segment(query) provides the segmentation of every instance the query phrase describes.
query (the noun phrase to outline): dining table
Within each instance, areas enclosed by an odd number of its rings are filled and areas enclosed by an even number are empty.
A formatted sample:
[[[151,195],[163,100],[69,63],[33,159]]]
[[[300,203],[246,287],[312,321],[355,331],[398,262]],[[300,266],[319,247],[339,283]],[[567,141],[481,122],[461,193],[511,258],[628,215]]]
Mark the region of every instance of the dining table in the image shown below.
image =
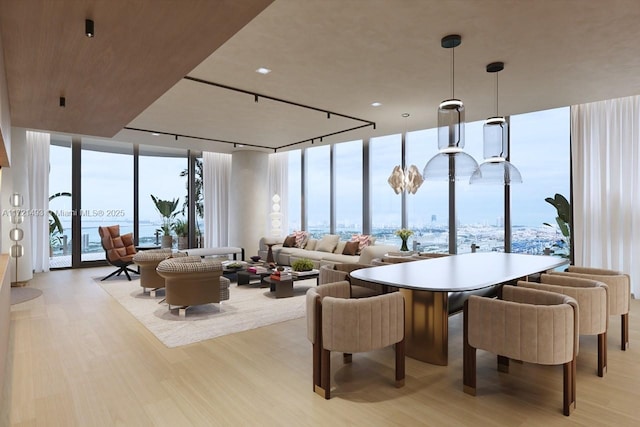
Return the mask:
[[[450,293],[475,291],[519,280],[528,280],[534,275],[559,268],[569,263],[568,259],[555,256],[520,254],[496,252],[478,252],[427,259],[359,269],[350,273],[353,278],[385,286],[399,288],[405,299],[405,335],[406,355],[418,360],[437,365],[448,365],[448,329],[449,307],[448,302]]]

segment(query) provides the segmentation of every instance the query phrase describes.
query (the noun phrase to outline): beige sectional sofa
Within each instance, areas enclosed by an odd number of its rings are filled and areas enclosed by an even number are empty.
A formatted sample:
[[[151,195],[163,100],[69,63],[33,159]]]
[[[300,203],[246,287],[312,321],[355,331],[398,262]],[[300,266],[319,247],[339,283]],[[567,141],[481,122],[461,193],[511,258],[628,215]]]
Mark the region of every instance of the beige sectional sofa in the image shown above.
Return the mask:
[[[266,260],[268,251],[267,243],[277,243],[272,248],[274,258],[277,264],[290,266],[296,259],[307,258],[314,262],[314,268],[319,268],[323,265],[331,265],[341,263],[360,263],[369,264],[375,258],[379,258],[391,251],[397,251],[399,247],[392,245],[373,245],[363,248],[360,255],[343,255],[343,251],[346,241],[340,240],[338,235],[326,235],[330,238],[320,239],[309,238],[303,248],[293,247],[283,247],[284,238],[277,239],[266,237],[261,238],[259,242],[259,250],[258,254],[261,258]],[[334,247],[326,244],[328,240],[337,242]]]

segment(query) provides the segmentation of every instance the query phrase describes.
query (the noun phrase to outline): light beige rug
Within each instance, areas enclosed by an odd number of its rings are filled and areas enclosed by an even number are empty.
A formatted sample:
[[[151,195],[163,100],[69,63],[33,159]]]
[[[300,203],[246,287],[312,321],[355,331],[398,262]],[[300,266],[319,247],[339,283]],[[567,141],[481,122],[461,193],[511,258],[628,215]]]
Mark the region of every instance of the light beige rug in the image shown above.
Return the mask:
[[[168,305],[160,302],[164,297],[164,291],[154,298],[142,292],[138,279],[130,281],[117,279],[102,281],[96,277],[96,282],[138,320],[164,344],[168,347],[177,347],[221,336],[261,327],[305,316],[305,294],[308,289],[316,285],[316,279],[312,279],[296,282],[294,288],[294,297],[277,299],[267,288],[260,288],[256,285],[241,286],[231,283],[230,290],[230,299],[220,304],[209,304],[188,308],[186,317],[179,317],[177,309],[168,310]]]

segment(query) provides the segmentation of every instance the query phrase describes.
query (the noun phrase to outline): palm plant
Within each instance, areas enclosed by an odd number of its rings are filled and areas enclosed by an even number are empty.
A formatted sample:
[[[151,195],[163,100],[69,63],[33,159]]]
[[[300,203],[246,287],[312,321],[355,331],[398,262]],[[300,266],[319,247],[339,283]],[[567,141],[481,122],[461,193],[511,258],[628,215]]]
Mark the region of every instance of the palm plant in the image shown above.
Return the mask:
[[[49,210],[49,224],[50,246],[59,245],[61,242],[61,236],[64,231],[62,224],[56,212]],[[73,195],[68,192],[59,192],[54,194],[49,197],[49,202],[57,198],[63,196],[70,197]]]
[[[567,199],[560,194],[556,193],[553,198],[549,197],[545,198],[545,201],[555,207],[557,212],[556,222],[563,236],[561,240],[553,245],[554,248],[553,253],[565,258],[571,258],[571,245],[572,223],[572,211],[571,206]],[[547,226],[553,227],[550,223],[542,223]]]
[[[194,197],[196,214],[198,218],[203,218],[204,214],[204,204],[203,181],[203,159],[197,158],[195,162],[195,168]],[[186,185],[187,193],[181,211],[182,215],[186,215],[189,207],[189,200],[188,181]],[[188,169],[185,169],[180,172],[180,177],[189,177]],[[196,220],[196,229],[198,234],[200,234],[199,224]]]
[[[159,199],[153,195],[150,195],[154,203],[156,208],[162,217],[162,224],[159,230],[162,231],[164,236],[170,236],[170,231],[171,233],[173,219],[177,213],[177,207],[179,202],[179,198],[171,200],[173,201]]]

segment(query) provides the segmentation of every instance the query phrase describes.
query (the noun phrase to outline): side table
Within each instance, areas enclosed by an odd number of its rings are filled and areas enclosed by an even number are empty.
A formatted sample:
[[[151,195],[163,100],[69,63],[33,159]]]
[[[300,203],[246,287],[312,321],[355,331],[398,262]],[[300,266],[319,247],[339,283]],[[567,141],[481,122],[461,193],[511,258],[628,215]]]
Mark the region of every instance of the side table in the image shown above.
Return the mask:
[[[277,243],[265,243],[265,244],[268,248],[268,250],[266,262],[269,263],[273,263],[275,262],[273,254],[272,247]]]

